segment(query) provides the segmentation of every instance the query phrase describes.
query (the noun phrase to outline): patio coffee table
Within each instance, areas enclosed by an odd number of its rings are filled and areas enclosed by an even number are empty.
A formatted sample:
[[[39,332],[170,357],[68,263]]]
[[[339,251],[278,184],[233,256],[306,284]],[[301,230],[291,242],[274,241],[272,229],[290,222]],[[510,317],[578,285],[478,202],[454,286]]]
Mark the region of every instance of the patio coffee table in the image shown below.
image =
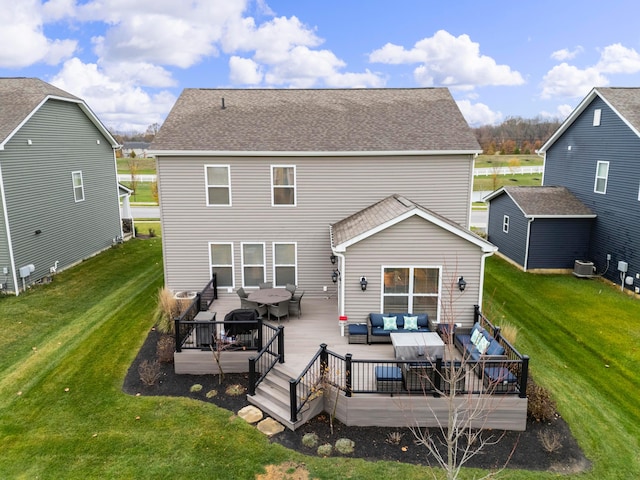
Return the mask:
[[[272,288],[268,289],[262,289],[249,293],[248,300],[259,304],[270,305],[277,304],[281,302],[290,300],[292,296],[291,292],[284,288]]]
[[[394,349],[396,359],[403,360],[428,359],[434,360],[438,357],[444,357],[444,343],[440,337],[436,332],[418,332],[414,333],[402,332],[391,332],[390,336]]]

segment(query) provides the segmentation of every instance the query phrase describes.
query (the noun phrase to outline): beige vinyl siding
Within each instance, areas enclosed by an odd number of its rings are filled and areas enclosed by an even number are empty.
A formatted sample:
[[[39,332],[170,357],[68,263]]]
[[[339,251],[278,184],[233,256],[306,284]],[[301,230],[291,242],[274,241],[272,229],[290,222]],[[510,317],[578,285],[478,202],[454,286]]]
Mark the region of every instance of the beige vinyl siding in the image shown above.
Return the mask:
[[[440,321],[447,322],[453,320],[470,326],[473,322],[473,307],[478,301],[482,252],[480,248],[461,238],[417,216],[413,216],[389,228],[355,244],[347,249],[345,273],[342,278],[345,283],[346,297],[346,314],[351,322],[364,322],[369,312],[382,312],[382,295],[383,267],[405,266],[441,267]],[[455,284],[459,276],[464,276],[467,286],[464,292],[460,292]],[[367,276],[368,285],[365,293],[361,290],[359,282],[362,276]],[[437,320],[430,315],[431,322]]]
[[[322,289],[323,285],[331,286],[329,225],[395,193],[399,193],[420,204],[465,226],[468,222],[470,194],[469,188],[473,159],[472,155],[454,156],[440,156],[302,157],[191,157],[173,158],[159,156],[157,160],[163,234],[166,283],[171,288],[177,290],[202,288],[210,277],[208,265],[208,242],[234,242],[235,268],[235,289],[241,285],[240,242],[266,242],[267,281],[273,280],[273,242],[297,242],[298,285],[310,295],[326,295]],[[232,207],[206,207],[204,172],[205,164],[229,164],[231,169]],[[283,208],[271,206],[271,165],[296,165],[296,206]]]
[[[121,234],[121,228],[114,154],[109,142],[86,116],[77,104],[50,99],[29,119],[7,144],[0,156],[16,270],[27,264],[35,264],[35,270],[30,281],[46,276],[56,260],[60,270],[111,246],[113,238]],[[84,201],[75,202],[72,175],[73,171],[81,171],[84,190]]]

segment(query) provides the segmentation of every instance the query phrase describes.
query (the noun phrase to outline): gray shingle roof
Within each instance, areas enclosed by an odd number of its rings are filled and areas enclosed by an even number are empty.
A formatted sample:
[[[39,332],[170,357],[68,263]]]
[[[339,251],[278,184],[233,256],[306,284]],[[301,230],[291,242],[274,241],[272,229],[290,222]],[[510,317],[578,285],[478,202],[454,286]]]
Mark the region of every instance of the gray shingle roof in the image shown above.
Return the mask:
[[[403,196],[394,194],[362,210],[331,225],[332,243],[334,247],[351,241],[376,229],[410,212],[419,211],[438,223],[449,231],[466,238],[483,247],[487,252],[496,249],[490,243],[454,222],[436,213],[417,204]]]
[[[631,88],[610,87],[606,88],[597,88],[595,89],[612,107],[638,131],[640,131],[640,88]]]
[[[590,208],[585,205],[565,187],[557,186],[523,186],[519,187],[504,187],[488,197],[494,198],[503,192],[509,195],[527,217],[594,217],[596,216]]]
[[[47,96],[55,96],[80,101],[78,98],[62,90],[36,78],[0,78],[0,144],[4,142],[7,138]]]
[[[151,151],[317,152],[402,151],[481,151],[479,145],[448,90],[443,88],[423,89],[289,89],[285,90],[199,89],[184,89],[151,145]]]

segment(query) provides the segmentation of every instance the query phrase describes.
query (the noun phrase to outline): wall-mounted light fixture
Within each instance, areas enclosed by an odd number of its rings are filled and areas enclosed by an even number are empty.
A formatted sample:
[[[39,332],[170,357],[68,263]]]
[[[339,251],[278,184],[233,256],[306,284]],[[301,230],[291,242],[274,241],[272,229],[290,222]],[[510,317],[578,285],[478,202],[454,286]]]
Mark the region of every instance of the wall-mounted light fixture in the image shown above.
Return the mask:
[[[42,233],[43,232],[39,229],[38,228],[35,232],[35,235],[38,235]]]
[[[337,260],[337,258],[333,253],[330,257],[330,260],[332,264],[335,264]]]
[[[331,278],[333,283],[336,283],[340,277],[340,271],[336,269],[334,269],[332,273]]]
[[[459,277],[457,284],[460,291],[463,292],[465,289],[467,284],[463,277]]]
[[[365,276],[362,276],[360,280],[360,284],[362,291],[366,291],[367,286],[368,284],[367,280]]]

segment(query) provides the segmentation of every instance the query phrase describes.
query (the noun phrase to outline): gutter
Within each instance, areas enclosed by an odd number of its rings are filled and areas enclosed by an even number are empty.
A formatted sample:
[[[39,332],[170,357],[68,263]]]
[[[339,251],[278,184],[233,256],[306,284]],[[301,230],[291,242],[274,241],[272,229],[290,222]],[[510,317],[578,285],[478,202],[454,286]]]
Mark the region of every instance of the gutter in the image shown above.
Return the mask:
[[[482,308],[483,302],[484,281],[485,275],[485,268],[486,258],[493,255],[496,251],[492,251],[483,254],[481,258],[481,266],[480,277],[479,294],[477,306],[479,304]]]

